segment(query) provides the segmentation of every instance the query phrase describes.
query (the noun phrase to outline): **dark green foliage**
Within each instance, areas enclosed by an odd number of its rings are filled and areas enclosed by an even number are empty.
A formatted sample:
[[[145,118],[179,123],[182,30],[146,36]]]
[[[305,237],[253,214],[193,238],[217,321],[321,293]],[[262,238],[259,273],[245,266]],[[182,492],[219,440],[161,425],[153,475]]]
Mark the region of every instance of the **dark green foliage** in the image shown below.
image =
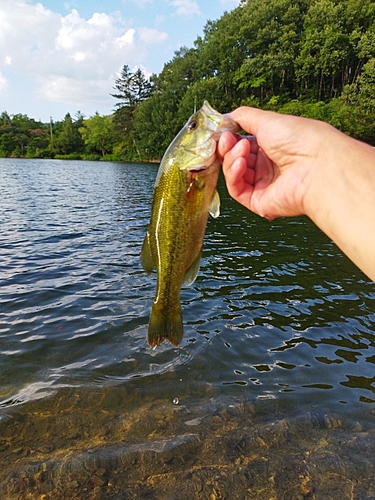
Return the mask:
[[[29,118],[26,115],[18,114],[11,116],[5,111],[0,115],[0,157],[23,156],[33,157],[36,151],[40,152],[47,148],[49,144],[49,140],[46,125]]]
[[[63,121],[56,126],[52,138],[50,146],[56,158],[59,155],[65,157],[77,153],[82,152],[84,148],[84,142],[79,130],[83,124],[83,116],[79,113],[76,121],[74,123],[69,113],[67,113]]]
[[[206,98],[220,112],[226,112],[240,105],[249,105],[326,121],[352,136],[375,145],[375,5],[374,0],[242,0],[239,7],[215,21],[209,21],[192,48],[182,47],[164,67],[160,74],[147,79],[141,70],[132,71],[125,64],[114,85],[115,93],[111,94],[117,101],[113,115],[105,116],[95,115],[87,120],[80,114],[73,120],[68,113],[62,122],[51,124],[37,122],[22,114],[10,116],[4,111],[0,116],[0,156],[16,156],[124,160],[143,160],[160,159],[170,142],[196,108],[200,107]]]

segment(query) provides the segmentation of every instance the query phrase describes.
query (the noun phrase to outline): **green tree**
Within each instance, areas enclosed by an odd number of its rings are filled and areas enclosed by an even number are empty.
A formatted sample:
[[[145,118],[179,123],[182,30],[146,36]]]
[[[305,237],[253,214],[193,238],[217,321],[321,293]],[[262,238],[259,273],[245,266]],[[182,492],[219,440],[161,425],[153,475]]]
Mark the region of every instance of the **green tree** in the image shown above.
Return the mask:
[[[342,103],[345,103],[346,108],[351,110],[351,122],[355,127],[350,134],[375,146],[375,96],[374,92],[375,84],[375,57],[369,60],[364,65],[360,74],[354,83],[346,86],[343,90],[341,98]]]
[[[134,113],[137,106],[151,95],[152,84],[150,80],[146,78],[143,72],[138,68],[135,72],[131,72],[128,66],[124,64],[119,77],[115,81],[115,87],[116,93],[110,95],[119,100],[115,105],[117,109],[114,114],[114,124],[117,140],[120,144],[118,148],[119,152],[131,158],[138,154],[136,142],[133,133],[133,128]]]
[[[11,118],[7,112],[5,111],[3,111],[0,116],[0,127],[9,127],[11,124]]]
[[[79,128],[79,131],[89,152],[99,153],[103,156],[111,153],[114,145],[114,135],[113,116],[102,116],[97,113],[95,115],[83,121],[83,126]]]
[[[138,68],[133,74],[127,65],[124,65],[119,76],[115,81],[114,89],[118,92],[110,95],[121,101],[114,105],[119,108],[127,107],[133,110],[139,103],[148,98],[151,92],[151,88],[152,86],[150,80],[146,79],[144,73]]]
[[[197,59],[195,77],[195,82],[205,79],[217,79],[215,86],[217,90],[216,98],[221,100],[222,111],[228,111],[238,104],[240,95],[235,77],[236,72],[248,55],[248,48],[245,40],[239,36],[241,32],[241,20],[243,13],[242,9],[237,9],[230,13],[226,13],[218,20],[213,22],[209,20],[204,29],[204,37],[197,39],[195,43]]]
[[[155,93],[148,99],[140,104],[135,111],[134,122],[134,135],[139,151],[140,157],[144,159],[160,159],[165,151],[168,145],[178,131],[178,126],[176,129],[176,113],[170,107],[171,103],[165,98],[164,94]]]
[[[34,120],[23,114],[18,114],[11,116],[6,112],[3,112],[0,117],[0,151],[2,156],[11,156],[20,157],[27,156],[29,151],[30,143],[33,132],[37,129],[43,129],[43,124]]]
[[[318,100],[327,99],[337,95],[342,85],[343,71],[350,55],[350,44],[344,24],[344,7],[343,3],[336,4],[333,0],[318,0],[311,4],[305,18],[303,38],[300,53],[296,62],[298,79],[307,97],[312,97]]]
[[[39,157],[50,156],[50,154],[46,154],[43,152],[47,152],[50,142],[50,137],[46,128],[39,128],[30,130],[30,136],[28,144],[28,148],[26,154],[26,156],[30,158]]]
[[[10,132],[5,132],[0,134],[0,157],[7,157],[11,156],[13,152],[16,148],[17,144],[14,138],[14,134]]]
[[[224,67],[231,67],[229,74],[235,98],[233,103],[237,105],[241,102],[257,102],[262,105],[275,96],[284,96],[288,98],[296,96],[297,92],[294,63],[299,51],[304,15],[307,8],[306,1],[300,0],[293,2],[289,0],[272,0],[268,2],[261,0],[249,0],[241,5],[227,16],[225,36],[228,40],[228,32],[232,37],[231,45],[234,51],[237,46],[236,55],[230,57]],[[220,30],[217,35],[218,40],[223,34]]]
[[[74,123],[69,112],[62,121],[55,130],[55,134],[53,138],[53,143],[51,147],[55,154],[62,155],[68,155],[74,153],[78,153],[82,151],[84,145],[82,137],[78,130],[83,124],[83,118],[79,113],[77,119],[77,124]]]
[[[184,124],[196,108],[200,108],[206,99],[215,109],[226,110],[228,109],[228,104],[226,99],[221,90],[221,84],[220,79],[213,77],[200,80],[194,83],[188,88],[180,102],[178,108],[178,116],[180,125]]]
[[[134,138],[141,158],[161,158],[167,147],[193,110],[194,104],[186,115],[180,112],[180,102],[189,88],[195,81],[196,50],[183,47],[175,53],[173,59],[165,64],[160,74],[152,77],[153,89],[152,95],[146,100],[139,104],[134,114]]]

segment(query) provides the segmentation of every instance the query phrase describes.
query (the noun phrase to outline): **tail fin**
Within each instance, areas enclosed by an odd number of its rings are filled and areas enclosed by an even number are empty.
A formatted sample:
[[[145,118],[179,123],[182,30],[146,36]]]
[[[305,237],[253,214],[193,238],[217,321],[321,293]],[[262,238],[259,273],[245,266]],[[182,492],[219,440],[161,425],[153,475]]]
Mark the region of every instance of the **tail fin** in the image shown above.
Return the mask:
[[[163,311],[158,305],[153,304],[150,317],[148,332],[148,342],[151,347],[155,347],[161,343],[166,338],[172,345],[177,347],[181,343],[183,336],[183,331],[182,312],[180,307],[174,311]]]

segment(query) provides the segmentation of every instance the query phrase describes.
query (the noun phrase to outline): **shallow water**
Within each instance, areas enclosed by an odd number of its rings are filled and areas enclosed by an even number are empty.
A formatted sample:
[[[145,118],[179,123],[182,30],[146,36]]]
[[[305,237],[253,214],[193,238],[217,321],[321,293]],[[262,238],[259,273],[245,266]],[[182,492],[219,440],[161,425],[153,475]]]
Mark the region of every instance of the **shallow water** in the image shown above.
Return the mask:
[[[200,274],[192,287],[182,289],[181,299],[185,328],[184,340],[177,350],[165,342],[153,351],[147,345],[147,323],[155,289],[155,275],[149,278],[140,267],[139,254],[149,218],[152,189],[157,169],[156,165],[0,159],[0,246],[0,495],[5,498],[101,498],[267,498],[375,498],[374,432],[375,406],[375,286],[306,217],[268,222],[253,215],[230,199],[221,180],[222,215],[208,224]]]

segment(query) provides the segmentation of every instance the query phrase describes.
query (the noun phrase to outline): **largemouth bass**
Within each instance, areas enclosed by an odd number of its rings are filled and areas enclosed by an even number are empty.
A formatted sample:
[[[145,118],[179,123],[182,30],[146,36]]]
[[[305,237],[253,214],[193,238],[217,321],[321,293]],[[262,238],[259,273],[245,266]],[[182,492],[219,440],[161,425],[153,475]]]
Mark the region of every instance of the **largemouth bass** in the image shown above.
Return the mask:
[[[220,167],[220,162],[216,155],[216,145],[221,134],[225,131],[238,132],[238,125],[216,111],[205,101],[202,108],[193,115],[168,147],[161,162],[155,182],[150,223],[144,241],[141,254],[141,262],[144,269],[148,274],[157,268],[157,284],[156,297],[151,310],[148,332],[148,342],[151,347],[157,346],[166,338],[174,347],[179,345],[183,336],[183,325],[180,301],[180,289],[183,284],[189,285],[194,282],[199,271],[204,235],[209,212],[213,217],[218,217],[220,210],[220,200],[216,188]]]

